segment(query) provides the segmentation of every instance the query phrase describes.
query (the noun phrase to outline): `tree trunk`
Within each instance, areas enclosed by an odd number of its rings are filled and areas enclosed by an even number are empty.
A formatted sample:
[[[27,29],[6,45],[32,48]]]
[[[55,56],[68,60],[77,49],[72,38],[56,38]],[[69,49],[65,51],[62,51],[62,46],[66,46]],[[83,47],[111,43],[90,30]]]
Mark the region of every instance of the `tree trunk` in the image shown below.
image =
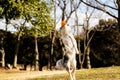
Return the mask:
[[[118,20],[118,29],[120,33],[120,17]]]
[[[16,47],[14,59],[13,68],[17,68],[17,56],[19,48],[20,42],[21,41],[18,41]]]
[[[37,37],[35,35],[35,71],[38,71],[39,69],[39,55],[38,48]]]
[[[18,35],[16,47],[14,59],[13,68],[17,68],[17,57],[19,49],[20,41],[20,36],[21,32],[19,32]]]
[[[80,69],[83,69],[83,61],[81,61],[80,64]]]
[[[118,6],[118,29],[120,33],[120,1],[118,0],[117,0]]]
[[[5,67],[5,52],[3,47],[0,51],[2,55],[2,61],[1,64],[2,62],[2,67]]]
[[[75,16],[76,18],[75,23],[77,27],[77,43],[79,54],[79,58],[80,68],[81,70],[82,66],[81,63],[82,65],[81,60],[81,56],[82,58],[81,53],[80,44],[79,31],[78,24],[78,20],[77,9],[75,12]]]
[[[0,51],[2,55],[2,67],[5,67],[5,51],[3,45],[4,38],[2,38],[1,41],[2,47]]]
[[[53,49],[54,51],[53,47],[55,38],[56,32],[55,28],[56,26],[56,3],[54,1],[54,20],[55,18],[53,26],[54,26],[52,33],[51,31],[50,33],[50,49],[51,47],[50,52],[50,60],[47,62],[49,62],[48,67],[50,64],[50,70],[52,70],[52,61]]]
[[[49,62],[50,70],[52,70],[52,60],[53,50],[52,37],[52,32],[50,32],[50,46],[49,44],[50,48],[50,55]]]
[[[80,39],[78,37],[78,44],[77,42],[79,54],[79,62],[81,65],[81,55],[80,44]],[[81,70],[81,67],[80,68]]]
[[[90,47],[88,47],[86,52],[86,56],[87,66],[88,69],[91,69],[90,58],[89,53],[90,55]]]
[[[50,35],[50,49],[51,47],[50,52],[50,70],[52,70],[52,60],[53,50],[53,46],[55,38],[56,31],[55,30],[51,32]]]
[[[86,48],[87,46],[86,51],[86,55],[87,67],[89,69],[91,69],[90,58],[90,54],[89,56],[90,52],[90,48],[89,43],[90,45],[89,40],[91,41],[89,37],[89,31],[87,31],[87,38],[86,36],[87,40]]]

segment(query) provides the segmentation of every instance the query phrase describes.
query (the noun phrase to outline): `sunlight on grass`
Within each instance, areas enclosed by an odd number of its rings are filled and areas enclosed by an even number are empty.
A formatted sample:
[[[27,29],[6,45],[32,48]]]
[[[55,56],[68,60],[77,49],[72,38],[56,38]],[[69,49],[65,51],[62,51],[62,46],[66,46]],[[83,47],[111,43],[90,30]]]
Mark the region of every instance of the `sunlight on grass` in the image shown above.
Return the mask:
[[[87,70],[89,69],[87,69],[77,70],[76,73],[76,80],[120,80],[120,67],[116,67],[112,66],[114,67],[99,68],[95,68]],[[69,80],[69,78],[68,74],[60,74],[59,75],[45,76],[39,77],[32,79],[28,79],[31,80]]]
[[[85,70],[77,71],[76,74],[77,79],[80,80],[119,80],[120,78],[119,74],[120,76],[120,67],[109,67],[107,68],[97,68],[99,69],[95,68],[97,69]]]

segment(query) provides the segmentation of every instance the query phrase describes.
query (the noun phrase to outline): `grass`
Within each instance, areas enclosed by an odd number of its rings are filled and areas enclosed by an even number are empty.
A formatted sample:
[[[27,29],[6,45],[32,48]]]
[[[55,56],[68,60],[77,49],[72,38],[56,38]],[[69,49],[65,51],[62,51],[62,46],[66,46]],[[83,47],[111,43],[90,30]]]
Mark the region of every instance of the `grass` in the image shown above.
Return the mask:
[[[76,80],[120,80],[120,66],[111,66],[113,67],[99,68],[94,68],[87,70],[89,69],[77,70],[76,73]],[[35,78],[29,79],[27,80],[69,80],[69,75],[64,73],[65,74],[58,74],[60,75],[55,74],[57,75],[44,76],[40,76]]]
[[[55,71],[57,70],[53,71],[55,70],[51,71],[27,71],[11,70],[5,70],[1,68],[0,71],[0,80],[69,80],[69,76],[67,72],[65,71],[57,71],[59,70]],[[77,70],[76,73],[76,80],[120,80],[120,66],[114,66],[110,67],[98,68],[87,69]]]

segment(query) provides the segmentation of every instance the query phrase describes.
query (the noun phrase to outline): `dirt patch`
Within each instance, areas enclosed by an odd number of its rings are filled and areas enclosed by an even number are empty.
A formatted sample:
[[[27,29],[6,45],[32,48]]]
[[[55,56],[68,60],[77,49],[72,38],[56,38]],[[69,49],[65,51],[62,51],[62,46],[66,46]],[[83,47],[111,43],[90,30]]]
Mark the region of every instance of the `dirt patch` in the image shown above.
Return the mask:
[[[52,71],[26,71],[12,70],[0,70],[0,80],[24,80],[32,78],[46,76],[47,74],[47,76],[51,75],[49,76],[57,74],[62,74],[67,73],[65,70],[63,71],[56,70]]]

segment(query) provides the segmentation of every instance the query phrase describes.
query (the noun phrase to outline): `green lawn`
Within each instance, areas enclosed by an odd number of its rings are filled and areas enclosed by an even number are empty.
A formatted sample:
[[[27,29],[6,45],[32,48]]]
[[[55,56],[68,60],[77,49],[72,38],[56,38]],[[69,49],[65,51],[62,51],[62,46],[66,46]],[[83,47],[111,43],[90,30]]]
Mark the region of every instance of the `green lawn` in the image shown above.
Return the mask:
[[[77,70],[76,73],[76,80],[120,80],[120,66],[114,67],[113,65],[112,67],[100,68],[94,68],[87,70],[89,69]],[[56,73],[56,75],[44,76],[37,77],[32,79],[27,79],[30,80],[69,80],[69,77],[67,73],[66,74],[64,73],[65,74],[61,74],[57,75]]]

